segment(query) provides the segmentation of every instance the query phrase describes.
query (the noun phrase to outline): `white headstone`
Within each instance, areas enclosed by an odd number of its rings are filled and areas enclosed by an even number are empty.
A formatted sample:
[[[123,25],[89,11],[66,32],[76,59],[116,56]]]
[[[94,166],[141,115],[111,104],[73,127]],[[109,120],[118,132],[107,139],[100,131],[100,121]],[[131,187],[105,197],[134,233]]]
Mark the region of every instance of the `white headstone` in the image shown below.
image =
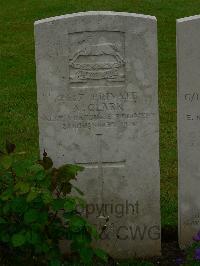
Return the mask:
[[[199,110],[200,102],[200,16],[194,16],[177,20],[177,55],[178,77],[178,143],[179,165],[179,242],[181,247],[183,248],[192,243],[193,236],[200,230],[200,108]]]
[[[45,19],[35,23],[36,58],[39,116],[40,142],[41,153],[45,149],[58,166],[65,163],[74,163],[85,166],[85,171],[78,176],[77,186],[84,191],[88,203],[86,216],[100,229],[108,216],[107,228],[102,235],[98,244],[102,247],[112,256],[116,258],[130,258],[136,256],[151,256],[160,254],[160,184],[159,161],[159,127],[157,81],[157,25],[155,17],[133,14],[109,12],[86,12]]]

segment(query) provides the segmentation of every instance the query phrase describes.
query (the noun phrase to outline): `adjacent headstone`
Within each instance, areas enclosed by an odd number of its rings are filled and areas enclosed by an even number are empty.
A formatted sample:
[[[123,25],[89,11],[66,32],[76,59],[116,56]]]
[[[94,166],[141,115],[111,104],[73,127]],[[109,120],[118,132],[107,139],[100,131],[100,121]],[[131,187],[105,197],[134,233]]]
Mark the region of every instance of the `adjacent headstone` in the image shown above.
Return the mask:
[[[155,17],[133,14],[109,12],[86,12],[45,19],[35,23],[36,58],[39,116],[40,142],[41,153],[45,149],[58,166],[67,163],[75,163],[85,167],[85,171],[78,176],[77,186],[84,191],[88,203],[85,215],[102,231],[102,227],[106,222],[107,226],[102,232],[98,245],[104,248],[113,258],[130,258],[136,256],[152,256],[160,254],[160,185],[159,162],[159,128],[157,78],[157,25]]]
[[[178,134],[179,180],[179,242],[181,247],[184,248],[190,244],[191,244],[193,237],[200,229],[200,108],[199,110],[200,104],[200,16],[195,16],[177,20],[177,55],[178,77]]]

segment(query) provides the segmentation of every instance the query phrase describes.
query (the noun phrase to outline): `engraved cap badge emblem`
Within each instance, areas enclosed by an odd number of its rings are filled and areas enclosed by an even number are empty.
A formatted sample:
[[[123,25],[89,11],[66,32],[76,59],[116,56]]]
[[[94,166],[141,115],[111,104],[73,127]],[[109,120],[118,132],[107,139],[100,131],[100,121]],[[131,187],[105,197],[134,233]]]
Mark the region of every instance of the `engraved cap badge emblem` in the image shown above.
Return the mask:
[[[69,63],[71,67],[75,70],[75,75],[70,78],[77,82],[79,81],[96,80],[105,79],[111,81],[124,81],[124,73],[119,71],[125,65],[125,61],[118,50],[117,46],[111,43],[102,43],[100,44],[88,45],[79,50],[73,54],[72,58]]]

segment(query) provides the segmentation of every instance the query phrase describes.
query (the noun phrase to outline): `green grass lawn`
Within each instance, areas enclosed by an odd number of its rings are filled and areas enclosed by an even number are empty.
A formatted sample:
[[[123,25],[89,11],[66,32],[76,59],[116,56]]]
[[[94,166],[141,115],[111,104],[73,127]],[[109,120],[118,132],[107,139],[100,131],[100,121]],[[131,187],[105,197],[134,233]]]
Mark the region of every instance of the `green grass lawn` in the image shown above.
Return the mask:
[[[81,11],[94,10],[104,10],[123,11],[153,15],[157,17],[158,21],[159,72],[159,94],[160,116],[160,142],[161,186],[162,225],[177,225],[177,153],[176,130],[176,38],[175,34],[176,18],[200,14],[200,0],[0,0],[0,111],[0,147],[4,143],[6,138],[16,143],[19,150],[26,150],[30,156],[38,157],[38,141],[37,111],[36,98],[36,90],[34,52],[34,46],[33,25],[34,21],[42,18]]]

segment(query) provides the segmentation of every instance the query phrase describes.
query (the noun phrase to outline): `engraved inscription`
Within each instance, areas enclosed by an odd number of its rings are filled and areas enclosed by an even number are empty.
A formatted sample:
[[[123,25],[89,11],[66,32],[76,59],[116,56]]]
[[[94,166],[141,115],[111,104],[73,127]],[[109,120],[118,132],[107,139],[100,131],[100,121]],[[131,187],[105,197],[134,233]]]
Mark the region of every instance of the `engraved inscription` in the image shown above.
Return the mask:
[[[145,102],[145,98],[140,96],[139,90],[127,90],[121,86],[106,87],[100,86],[95,88],[93,87],[78,88],[74,88],[65,94],[57,95],[54,100],[55,103],[51,109],[49,109],[48,116],[44,114],[41,118],[44,120],[62,122],[63,124],[62,128],[66,129],[75,128],[85,128],[89,129],[107,127],[118,127],[122,128],[133,127],[140,121],[154,118],[155,113],[147,112],[140,107],[140,111],[136,106],[141,105]]]
[[[198,92],[194,92],[190,93],[184,93],[183,95],[185,103],[193,108],[193,106],[198,105],[199,103],[200,97]],[[185,120],[188,121],[200,121],[200,114],[195,112],[196,111],[191,111],[193,112],[187,113],[185,115]]]
[[[193,213],[190,217],[191,218],[189,218],[184,221],[184,225],[188,226],[193,225],[193,226],[198,225],[200,224],[200,213],[198,209],[197,211]]]
[[[125,44],[125,33],[118,31],[95,31],[89,32],[84,32],[69,33],[69,85],[62,94],[52,95],[55,104],[45,113],[41,117],[42,119],[54,122],[60,122],[62,128],[66,130],[71,129],[89,129],[89,130],[101,128],[118,128],[122,129],[135,126],[144,120],[153,118],[155,114],[148,111],[144,108],[149,98],[144,96],[139,88],[133,84],[127,84],[126,77]]]
[[[184,95],[184,99],[185,101],[190,103],[197,102],[199,101],[200,97],[199,98],[199,93],[193,92],[195,93],[185,93]]]
[[[90,81],[94,81],[97,85],[101,80],[105,80],[109,82],[124,82],[125,78],[124,41],[124,33],[120,32],[99,32],[86,32],[76,33],[70,34],[70,56],[69,60],[70,76],[70,82],[82,83],[86,83]]]
[[[48,113],[42,115],[41,119],[55,122],[55,121],[63,123],[63,129],[74,128],[85,128],[89,129],[107,127],[117,127],[124,128],[136,126],[139,121],[151,119],[155,116],[155,113],[151,113],[140,107],[139,109],[135,106],[143,105],[146,98],[142,97],[137,89],[135,90],[126,90],[124,87],[118,86],[109,87],[102,87],[101,86],[94,88],[86,87],[83,89],[73,89],[66,93],[55,96],[54,101],[55,104],[48,110]]]

